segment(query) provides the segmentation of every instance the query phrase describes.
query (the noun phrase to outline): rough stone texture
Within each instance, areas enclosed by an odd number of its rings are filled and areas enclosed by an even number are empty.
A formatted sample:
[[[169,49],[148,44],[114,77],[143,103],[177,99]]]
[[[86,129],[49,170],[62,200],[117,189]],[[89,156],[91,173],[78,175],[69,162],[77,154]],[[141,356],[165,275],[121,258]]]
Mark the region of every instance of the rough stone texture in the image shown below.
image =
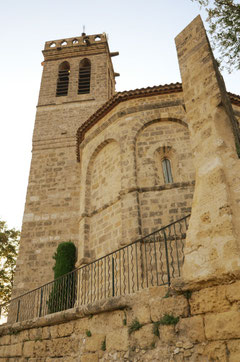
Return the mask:
[[[238,275],[240,270],[240,263],[239,252],[240,242],[239,238],[240,232],[239,214],[240,210],[240,191],[239,186],[240,162],[238,158],[235,143],[239,141],[239,129],[225,87],[224,82],[217,68],[217,64],[213,56],[201,18],[197,16],[176,38],[176,43],[183,86],[185,104],[196,173],[196,184],[193,202],[193,206],[185,249],[185,261],[183,269],[183,279],[185,283],[192,284],[192,288],[200,283],[211,283],[220,279],[231,279],[233,274]]]
[[[239,287],[239,282],[203,289],[200,291],[194,291],[189,299],[182,295],[174,295],[174,290],[170,290],[166,299],[166,287],[157,287],[147,289],[127,297],[123,297],[116,302],[112,298],[107,305],[96,303],[90,306],[88,313],[85,306],[68,311],[61,312],[37,319],[17,323],[0,327],[0,361],[7,361],[117,361],[170,361],[175,362],[189,361],[193,362],[226,361],[238,362],[240,358],[240,338],[239,329],[240,317],[239,308],[240,300],[235,296],[232,302],[224,305],[224,312],[220,312],[217,307],[222,304],[210,304],[211,308],[208,307],[209,301],[206,297],[208,293],[212,296],[233,296],[233,291]],[[153,333],[154,322],[148,316],[154,311],[157,322],[164,315],[174,315],[180,317],[179,322],[174,325],[159,325],[159,337]],[[129,335],[128,330],[137,317],[143,326]],[[91,331],[91,337],[87,336],[86,331]],[[153,305],[154,297],[158,303]],[[189,305],[198,306],[196,310]],[[198,316],[190,311],[199,312]],[[189,306],[187,314],[185,305]],[[106,349],[104,349],[104,340]]]
[[[63,241],[72,240],[78,247],[79,237],[80,168],[76,160],[76,133],[79,126],[106,101],[114,94],[114,73],[105,34],[100,34],[101,41],[96,42],[93,35],[89,46],[73,44],[71,39],[67,39],[68,46],[61,46],[61,50],[54,48],[45,48],[42,78],[33,137],[32,159],[22,229],[19,255],[17,265],[13,293],[14,297],[53,279],[52,267],[54,262],[52,258],[58,244]],[[89,94],[78,94],[77,90],[80,60],[87,58],[91,61],[91,81]],[[56,97],[56,88],[59,65],[64,61],[68,61],[70,65],[69,87],[67,96]]]
[[[22,239],[14,291],[15,295],[42,282],[50,276],[49,262],[58,242],[71,238],[78,246],[80,264],[106,253],[156,229],[160,224],[172,221],[190,211],[194,182],[193,160],[190,149],[191,140],[197,176],[191,223],[188,235],[184,268],[184,289],[192,289],[193,293],[178,294],[173,290],[157,287],[147,289],[148,282],[141,286],[146,289],[124,297],[111,298],[111,292],[104,299],[86,304],[76,303],[73,309],[30,320],[39,311],[34,299],[27,301],[34,306],[32,315],[25,314],[24,303],[20,312],[27,320],[0,327],[0,359],[4,361],[154,361],[240,361],[239,340],[240,306],[239,281],[234,282],[239,270],[238,236],[240,227],[236,222],[239,194],[239,173],[233,134],[236,138],[233,113],[214,62],[201,21],[198,17],[177,38],[180,65],[183,78],[187,117],[183,105],[182,93],[167,93],[155,96],[130,98],[125,102],[119,103],[86,130],[80,144],[80,166],[74,157],[74,138],[77,128],[114,92],[112,68],[105,36],[100,37],[100,43],[96,45],[94,36],[89,39],[94,45],[94,49],[83,44],[79,47],[73,45],[73,39],[68,39],[66,47],[59,50],[50,48],[51,43],[47,43],[44,51],[45,61],[33,142],[33,154],[23,226]],[[91,94],[82,96],[77,94],[77,75],[80,59],[88,56],[92,65]],[[55,96],[58,67],[65,58],[69,60],[71,71],[68,96],[61,99]],[[163,157],[170,159],[174,182],[165,184],[162,166]],[[162,325],[162,316],[180,317],[176,324]],[[129,329],[136,318],[142,323],[141,329],[129,334]],[[152,333],[157,324],[159,336]],[[146,251],[151,256],[151,242]],[[16,320],[16,309],[11,315]],[[59,48],[62,41],[55,41]],[[235,107],[235,114],[240,117]]]

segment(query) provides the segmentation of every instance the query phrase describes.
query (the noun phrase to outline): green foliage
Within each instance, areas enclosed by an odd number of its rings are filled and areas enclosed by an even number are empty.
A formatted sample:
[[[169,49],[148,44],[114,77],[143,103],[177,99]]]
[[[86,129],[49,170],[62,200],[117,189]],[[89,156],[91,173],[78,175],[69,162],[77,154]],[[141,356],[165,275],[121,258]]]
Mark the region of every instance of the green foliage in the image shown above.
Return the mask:
[[[74,244],[70,242],[64,242],[59,245],[55,254],[53,257],[55,260],[55,264],[53,268],[54,272],[54,277],[55,281],[52,285],[52,289],[49,296],[48,305],[48,313],[54,313],[59,311],[68,309],[73,307],[75,302],[76,296],[76,277],[75,273],[70,273],[75,269],[76,255],[76,248]]]
[[[166,314],[156,323],[159,323],[159,325],[176,325],[179,321],[179,317],[175,317],[172,315]]]
[[[106,350],[106,341],[105,338],[102,342],[101,346],[101,350],[104,351]]]
[[[70,272],[75,269],[76,255],[76,248],[74,244],[70,241],[68,242],[63,242],[59,244],[56,252],[53,258],[56,262],[55,261],[55,266],[53,267],[54,273],[54,279],[56,279],[61,276]]]
[[[86,330],[86,335],[87,337],[91,337],[92,335],[91,331],[90,330]]]
[[[188,290],[186,291],[184,291],[183,294],[188,301],[191,297],[192,293],[192,291]]]
[[[129,335],[130,335],[134,332],[142,328],[143,325],[141,324],[140,323],[137,319],[134,319],[128,329],[128,331]]]
[[[153,334],[159,338],[160,336],[159,331],[159,327],[160,323],[157,321],[158,322],[154,322],[153,325]]]
[[[14,229],[8,229],[5,221],[0,221],[0,305],[5,304],[2,310],[5,315],[8,309],[8,304],[10,300],[13,283],[13,279],[15,271],[17,255],[18,253],[20,232]]]
[[[193,1],[197,1],[200,5],[204,7],[207,12],[208,16],[207,21],[209,25],[209,32],[212,38],[212,42],[215,48],[217,48],[220,54],[219,59],[221,63],[222,68],[226,68],[230,73],[233,69],[240,70],[240,4],[233,0],[213,0],[212,6],[209,0],[191,0]]]
[[[127,324],[127,319],[125,317],[123,320],[123,325],[126,326]]]

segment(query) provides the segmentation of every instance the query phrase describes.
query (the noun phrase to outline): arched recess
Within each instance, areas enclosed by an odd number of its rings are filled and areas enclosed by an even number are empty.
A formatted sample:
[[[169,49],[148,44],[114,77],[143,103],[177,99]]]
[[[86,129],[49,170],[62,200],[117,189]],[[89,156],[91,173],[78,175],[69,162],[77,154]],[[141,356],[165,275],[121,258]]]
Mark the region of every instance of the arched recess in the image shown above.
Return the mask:
[[[66,96],[68,93],[69,81],[70,69],[70,65],[66,60],[59,65],[58,74],[57,87],[56,91],[56,95],[57,97],[62,96]]]
[[[100,257],[118,248],[122,233],[121,206],[120,194],[121,188],[121,155],[119,143],[111,138],[99,145],[92,155],[89,162],[86,174],[85,189],[85,224],[88,226],[83,229],[88,230],[85,241],[85,246],[92,258]]]
[[[90,89],[91,71],[91,63],[89,59],[85,58],[80,62],[79,69],[78,89],[78,94],[86,94],[90,93]]]
[[[145,235],[156,230],[189,212],[191,204],[191,197],[193,190],[192,186],[195,176],[188,127],[183,121],[176,119],[157,119],[144,124],[137,133],[135,141],[136,173],[137,183],[139,191],[139,199],[142,228],[142,234]],[[166,182],[164,175],[163,162],[164,158],[168,160],[171,166],[172,176],[171,182]]]
[[[135,152],[137,176],[137,185],[140,187],[150,187],[158,185],[162,185],[165,184],[162,169],[162,159],[165,157],[169,159],[172,164],[172,169],[174,176],[174,182],[179,182],[184,181],[186,174],[181,172],[182,164],[179,164],[178,159],[179,158],[183,160],[186,154],[190,154],[189,134],[187,124],[179,119],[156,119],[146,123],[138,130],[135,140]]]

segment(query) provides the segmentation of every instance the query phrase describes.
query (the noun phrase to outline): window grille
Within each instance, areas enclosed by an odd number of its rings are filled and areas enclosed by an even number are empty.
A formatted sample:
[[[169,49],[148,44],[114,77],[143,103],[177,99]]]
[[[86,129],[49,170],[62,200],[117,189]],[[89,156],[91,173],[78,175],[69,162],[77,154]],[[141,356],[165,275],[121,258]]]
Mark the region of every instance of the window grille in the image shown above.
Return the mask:
[[[70,70],[70,66],[68,62],[64,62],[60,64],[59,68],[57,84],[56,96],[66,96],[68,93],[69,78]]]
[[[164,158],[162,161],[162,166],[164,178],[164,180],[166,184],[171,183],[173,183],[173,180],[171,168],[171,164],[169,160],[170,159]]]
[[[91,64],[89,60],[88,59],[84,59],[80,62],[79,73],[78,92],[78,94],[85,94],[90,93],[90,86],[91,68]]]

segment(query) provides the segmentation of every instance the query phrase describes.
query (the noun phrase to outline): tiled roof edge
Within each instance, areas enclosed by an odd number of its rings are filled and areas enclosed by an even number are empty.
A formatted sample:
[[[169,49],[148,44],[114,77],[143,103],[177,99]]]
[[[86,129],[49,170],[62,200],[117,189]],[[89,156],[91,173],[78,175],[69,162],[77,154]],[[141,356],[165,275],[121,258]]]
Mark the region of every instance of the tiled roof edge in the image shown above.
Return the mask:
[[[76,153],[78,162],[80,161],[79,146],[82,141],[84,137],[85,132],[86,132],[100,119],[104,116],[119,103],[127,100],[149,96],[161,94],[165,94],[182,92],[182,83],[172,83],[163,85],[144,88],[120,92],[118,92],[114,95],[94,113],[78,128],[77,132]],[[240,96],[229,92],[228,93],[231,103],[236,105],[240,105]]]

